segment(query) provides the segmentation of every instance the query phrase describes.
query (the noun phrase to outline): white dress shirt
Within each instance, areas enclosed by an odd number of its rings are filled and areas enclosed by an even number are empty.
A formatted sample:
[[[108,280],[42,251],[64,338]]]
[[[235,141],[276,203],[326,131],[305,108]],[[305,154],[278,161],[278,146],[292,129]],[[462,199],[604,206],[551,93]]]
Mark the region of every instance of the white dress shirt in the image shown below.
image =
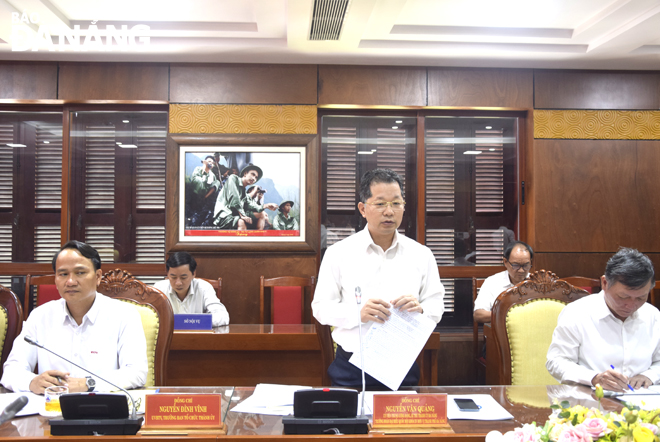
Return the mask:
[[[171,303],[174,314],[188,314],[211,313],[212,317],[212,325],[215,327],[229,325],[229,315],[227,310],[223,304],[218,300],[215,290],[208,282],[200,279],[194,278],[191,283],[187,295],[182,301],[172,288],[169,280],[167,279],[157,282],[154,287],[166,294]]]
[[[312,304],[313,315],[321,324],[334,326],[333,339],[348,352],[359,353],[359,332],[357,326],[360,321],[359,312],[362,306],[371,298],[377,298],[389,302],[403,295],[411,295],[417,298],[423,309],[423,314],[439,323],[444,311],[444,288],[440,281],[437,264],[430,249],[396,232],[391,247],[385,252],[373,242],[367,226],[363,230],[329,247],[326,252],[320,268],[318,280]],[[357,306],[355,292],[356,287],[360,287],[362,294],[362,305]],[[374,322],[362,323],[362,333],[366,333]]]
[[[474,310],[482,309],[490,312],[495,301],[500,294],[507,289],[514,286],[511,282],[509,276],[508,271],[504,270],[487,278],[480,289],[474,305]]]
[[[38,365],[38,374],[51,369],[69,372],[71,377],[82,378],[91,375],[47,351],[27,343],[23,337],[28,336],[40,344],[111,382],[128,389],[144,386],[147,378],[148,368],[145,337],[139,313],[132,305],[107,297],[97,292],[94,303],[78,325],[69,312],[64,299],[55,300],[38,307],[30,314],[14,344],[10,354],[4,365],[4,372],[0,382],[7,388],[14,391],[30,391],[29,386],[35,375],[34,370]],[[98,391],[114,389],[95,376]]]
[[[647,377],[655,384],[660,381],[660,312],[650,304],[646,303],[624,321],[617,319],[608,308],[604,298],[604,291],[599,293],[590,295],[568,304],[560,314],[547,355],[546,367],[553,377],[563,383],[576,383],[590,385],[594,376],[609,369],[611,365],[618,371],[629,377],[641,374]]]

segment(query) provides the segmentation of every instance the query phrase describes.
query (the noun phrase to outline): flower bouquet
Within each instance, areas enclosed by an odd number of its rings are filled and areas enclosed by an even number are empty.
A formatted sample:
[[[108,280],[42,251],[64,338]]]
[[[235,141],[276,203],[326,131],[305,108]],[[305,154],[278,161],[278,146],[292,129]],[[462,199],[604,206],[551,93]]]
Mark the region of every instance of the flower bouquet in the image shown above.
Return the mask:
[[[538,425],[534,422],[508,432],[503,435],[498,432],[492,432],[487,435],[486,442],[659,442],[660,427],[660,409],[652,410],[644,410],[627,403],[621,412],[604,412],[594,408],[590,409],[580,405],[572,407],[566,400],[551,406],[553,412],[543,427]]]

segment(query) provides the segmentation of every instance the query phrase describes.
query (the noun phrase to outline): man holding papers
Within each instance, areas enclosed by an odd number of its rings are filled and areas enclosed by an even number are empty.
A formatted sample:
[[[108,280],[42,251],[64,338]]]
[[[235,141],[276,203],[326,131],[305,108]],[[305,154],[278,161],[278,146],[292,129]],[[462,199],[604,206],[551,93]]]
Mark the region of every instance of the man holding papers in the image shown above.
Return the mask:
[[[395,172],[385,169],[377,169],[365,173],[360,182],[360,199],[358,209],[367,222],[366,228],[328,248],[322,263],[312,306],[314,317],[322,324],[334,326],[333,338],[337,345],[336,358],[329,368],[328,373],[334,386],[355,387],[361,386],[361,370],[347,361],[353,353],[359,353],[360,349],[358,324],[364,336],[374,323],[384,323],[391,315],[391,309],[420,313],[439,323],[444,310],[444,289],[441,283],[435,259],[430,249],[398,233],[397,229],[402,221],[405,206],[401,179]],[[401,385],[417,385],[419,378],[419,368],[414,364]],[[384,385],[367,374],[367,387],[387,389]],[[361,294],[361,309],[355,294]]]
[[[552,376],[562,383],[574,383],[590,385],[600,384],[604,389],[616,391],[628,391],[630,386],[635,389],[649,386],[660,381],[660,311],[646,301],[655,284],[654,269],[651,261],[647,256],[633,249],[621,248],[607,263],[605,275],[601,277],[602,291],[568,304],[561,313],[548,351],[546,366]]]

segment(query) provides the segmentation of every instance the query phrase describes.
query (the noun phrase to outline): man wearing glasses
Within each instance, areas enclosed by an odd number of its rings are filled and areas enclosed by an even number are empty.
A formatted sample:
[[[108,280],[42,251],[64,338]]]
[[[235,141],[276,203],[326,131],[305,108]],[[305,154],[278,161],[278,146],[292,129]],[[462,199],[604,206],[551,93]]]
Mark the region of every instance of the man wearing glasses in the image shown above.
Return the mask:
[[[359,388],[361,384],[361,370],[347,361],[352,355],[360,350],[358,325],[364,336],[373,323],[382,323],[388,320],[392,308],[422,313],[438,323],[444,311],[444,289],[441,283],[435,259],[430,249],[398,233],[397,229],[402,222],[405,205],[401,178],[393,171],[386,169],[375,169],[364,174],[360,182],[360,199],[358,209],[367,222],[366,228],[328,248],[322,262],[312,307],[314,316],[321,324],[335,326],[332,335],[337,345],[336,358],[327,370],[334,386]],[[419,368],[415,363],[404,380],[401,386],[417,386],[419,379]],[[389,390],[385,386],[367,374],[366,385],[371,388]],[[363,299],[360,307],[357,303],[356,294],[359,290]]]
[[[473,317],[475,321],[482,323],[491,322],[491,309],[497,297],[505,290],[521,282],[528,277],[532,265],[533,255],[533,251],[531,247],[522,241],[515,241],[508,244],[503,253],[503,263],[507,270],[491,276],[485,280],[475,301]]]

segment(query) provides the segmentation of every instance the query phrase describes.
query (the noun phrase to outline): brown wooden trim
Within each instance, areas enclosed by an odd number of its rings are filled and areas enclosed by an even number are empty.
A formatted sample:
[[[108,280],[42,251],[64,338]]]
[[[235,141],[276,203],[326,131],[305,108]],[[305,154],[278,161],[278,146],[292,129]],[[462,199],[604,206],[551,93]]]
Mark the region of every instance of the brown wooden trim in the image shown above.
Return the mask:
[[[0,275],[42,275],[53,274],[53,269],[51,263],[3,263],[0,267]],[[116,269],[122,269],[134,275],[155,275],[161,275],[165,276],[166,272],[165,264],[145,264],[123,263],[104,263],[101,268],[104,272]]]
[[[426,209],[425,188],[426,184],[425,163],[425,147],[424,143],[425,137],[425,115],[417,115],[417,137],[416,141],[417,147],[417,211],[416,236],[418,243],[425,244]]]
[[[474,277],[481,278],[486,278],[496,273],[506,270],[505,266],[438,266],[438,270],[440,274],[441,278],[470,278]]]
[[[521,112],[528,111],[528,108],[502,107],[470,106],[422,106],[408,105],[404,106],[394,105],[350,105],[340,104],[322,105],[318,104],[316,108],[326,110],[374,110],[378,111],[399,110],[430,110],[453,111],[467,111],[490,112],[500,112],[504,111]]]
[[[534,228],[535,212],[534,177],[533,169],[534,163],[534,139],[533,135],[534,119],[534,112],[530,109],[525,120],[526,124],[521,131],[519,142],[520,147],[519,152],[519,171],[521,175],[520,181],[525,181],[525,206],[519,205],[519,227],[520,229],[518,238],[528,244],[534,249],[536,248],[536,233]]]
[[[72,193],[70,172],[71,174],[71,167],[72,151],[70,145],[70,113],[68,108],[63,108],[62,155],[62,184],[61,207],[61,245],[65,244],[71,237],[71,208],[69,202],[71,201]]]

